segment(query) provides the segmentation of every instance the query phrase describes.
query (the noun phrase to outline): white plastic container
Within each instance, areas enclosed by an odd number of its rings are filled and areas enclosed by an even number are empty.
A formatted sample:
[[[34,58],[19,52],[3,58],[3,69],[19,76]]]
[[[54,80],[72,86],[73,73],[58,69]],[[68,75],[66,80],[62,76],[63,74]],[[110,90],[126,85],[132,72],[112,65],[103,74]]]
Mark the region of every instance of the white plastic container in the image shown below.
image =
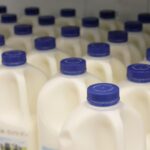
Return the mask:
[[[55,17],[53,16],[47,15],[45,16],[39,16],[38,20],[38,24],[36,27],[35,26],[33,30],[34,30],[33,32],[35,36],[41,37],[42,36],[50,36],[57,37],[58,35],[57,30],[55,26]]]
[[[108,40],[110,45],[111,55],[121,61],[123,64],[128,65],[134,63],[136,63],[142,60],[142,56],[141,56],[139,51],[136,46],[128,42],[128,33],[125,31],[117,30],[115,31],[110,31],[108,34]]]
[[[11,37],[7,39],[6,43],[8,46],[13,48],[16,49],[21,50],[19,49],[26,51],[24,52],[28,52],[32,50],[33,48],[33,44],[34,36],[32,34],[32,25],[26,24],[18,24],[14,26],[14,35]]]
[[[143,26],[143,28],[144,32],[150,35],[150,13],[140,13],[138,16],[138,21],[142,22]]]
[[[98,78],[103,82],[119,83],[120,82],[124,80],[126,76],[126,66],[121,62],[115,58],[112,58],[110,55],[110,49],[109,44],[103,43],[92,43],[88,45],[88,50],[87,55],[83,58],[86,60],[87,64],[87,71],[92,74]]]
[[[3,14],[1,17],[0,30],[0,34],[4,35],[6,39],[12,36],[13,34],[13,30],[14,26],[17,22],[17,18],[16,14]]]
[[[100,22],[100,28],[107,31],[116,30],[122,30],[123,28],[123,23],[122,25],[121,21],[118,20],[116,12],[113,10],[102,10],[99,12]]]
[[[80,28],[76,26],[66,26],[61,28],[61,36],[57,38],[57,45],[58,49],[62,50],[63,51],[72,57],[80,57],[84,55],[85,55],[86,51],[84,47],[88,42],[86,44],[86,40],[82,39],[80,36]]]
[[[57,73],[59,72],[59,64],[61,60],[69,56],[66,54],[62,52],[56,48],[55,38],[51,37],[40,37],[36,39],[35,39],[34,43],[35,47],[28,55],[28,61],[29,63],[43,71],[49,78],[53,76]]]
[[[46,76],[40,71],[37,69],[27,64],[26,63],[26,57],[25,52],[21,51],[7,51],[9,52],[4,52],[2,55],[2,61],[3,65],[0,68],[0,108],[1,106],[0,113],[0,139],[2,143],[12,147],[13,147],[14,144],[23,149],[33,150],[37,150],[37,132],[36,115],[36,111],[37,97],[40,90],[47,80]]]
[[[149,39],[150,37],[146,34],[141,31],[143,31],[143,27],[141,22],[135,21],[127,21],[126,23],[125,21],[124,27],[127,32],[128,32],[129,42],[137,46],[137,48],[143,57],[144,58],[148,44],[147,46],[147,40],[149,40],[150,41]]]
[[[61,9],[60,12],[60,16],[56,18],[56,26],[60,28],[64,26],[74,26],[79,25],[79,22],[77,18],[76,17],[76,10],[72,8],[63,8],[65,9]]]
[[[107,33],[104,31],[100,30],[99,26],[99,22],[98,18],[94,17],[84,17],[82,20],[81,35],[82,38],[87,40],[89,43],[94,42],[103,42],[107,40]]]
[[[18,23],[23,24],[29,24],[33,26],[37,26],[38,22],[38,17],[40,13],[40,9],[37,7],[27,7],[26,9],[25,7],[24,14],[19,20]]]
[[[86,98],[86,92],[87,86],[91,85],[91,84],[99,82],[99,80],[95,77],[87,73],[86,72],[86,63],[84,59],[76,58],[69,58],[61,61],[61,65],[60,68],[61,73],[47,82],[40,92],[38,102],[38,121],[39,130],[40,150],[51,149],[57,150],[58,148],[58,137],[62,127],[63,127],[65,121],[73,110],[80,105],[81,101],[85,100]]]
[[[144,127],[141,119],[137,113],[134,110],[120,102],[119,101],[119,89],[116,85],[105,83],[95,84],[89,87],[87,97],[88,102],[84,102],[81,106],[76,109],[66,122],[64,126],[61,131],[60,138],[60,150],[92,150],[132,150],[134,149],[139,150],[145,150],[145,138]]]
[[[139,113],[143,120],[147,137],[147,149],[149,150],[150,148],[150,117],[149,119],[150,111],[149,113],[150,105],[150,83],[150,65],[146,64],[135,64],[128,66],[127,76],[127,80],[120,84],[121,92],[121,97],[122,101],[131,107],[132,107]]]

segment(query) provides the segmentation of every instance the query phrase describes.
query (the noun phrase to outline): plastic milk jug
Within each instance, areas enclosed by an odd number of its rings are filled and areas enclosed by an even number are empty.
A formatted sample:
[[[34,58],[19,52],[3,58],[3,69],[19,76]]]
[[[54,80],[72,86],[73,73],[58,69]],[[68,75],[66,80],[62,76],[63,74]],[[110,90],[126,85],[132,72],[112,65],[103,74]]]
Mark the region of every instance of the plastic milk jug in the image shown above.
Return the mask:
[[[25,7],[24,14],[24,15],[20,18],[18,22],[21,24],[30,24],[34,26],[36,26],[38,23],[38,17],[40,13],[40,9],[37,7],[27,7],[26,9]]]
[[[116,11],[112,10],[102,10],[99,12],[100,22],[100,28],[105,30],[108,31],[115,30],[119,30],[123,29],[123,24],[118,20],[117,16]]]
[[[6,37],[4,38],[8,38],[13,35],[13,30],[14,26],[17,22],[17,18],[16,14],[3,14],[1,17],[0,32],[0,34],[2,34]]]
[[[87,73],[86,72],[86,63],[84,59],[76,58],[66,58],[68,59],[63,59],[61,62],[60,70],[60,74],[48,81],[42,89],[39,95],[38,104],[38,117],[39,125],[38,123],[39,129],[40,149],[43,150],[48,149],[53,150],[57,150],[58,148],[58,137],[62,127],[63,126],[65,121],[69,116],[74,109],[80,105],[81,101],[85,100],[86,96],[86,90],[87,86],[91,85],[91,84],[99,82],[99,80],[93,76]]]
[[[108,40],[110,45],[111,55],[114,57],[118,59],[126,65],[133,64],[131,63],[136,63],[142,60],[142,57],[139,51],[136,46],[128,42],[128,35],[126,31],[122,31],[116,30],[118,31],[110,31],[108,34]]]
[[[61,35],[58,39],[57,37],[57,45],[58,49],[62,50],[63,51],[72,57],[79,57],[83,56],[86,52],[85,51],[84,45],[87,45],[86,40],[82,39],[80,36],[80,28],[76,26],[66,26],[61,28]]]
[[[48,37],[40,37],[36,39],[35,39],[34,43],[35,47],[28,55],[28,61],[29,63],[43,71],[48,77],[52,77],[53,76],[57,73],[59,72],[59,64],[61,60],[69,56],[66,55],[66,54],[56,48],[56,45],[55,38],[46,36]]]
[[[34,27],[33,31],[35,36],[41,37],[42,36],[51,36],[56,37],[57,35],[57,31],[55,25],[55,20],[54,16],[50,16],[46,15],[48,16],[39,16],[38,21],[38,25],[35,27]]]
[[[97,77],[102,81],[105,82],[118,83],[124,80],[126,76],[126,68],[124,64],[122,62],[115,58],[112,58],[110,55],[110,49],[109,44],[105,43],[92,43],[88,45],[88,51],[86,56],[84,57],[87,63],[87,71]]]
[[[150,148],[150,119],[149,117],[150,113],[149,109],[150,109],[150,88],[150,65],[146,64],[134,64],[129,66],[128,67],[127,76],[127,80],[120,84],[121,92],[121,98],[123,102],[132,107],[139,113],[142,118],[145,125],[145,129],[147,137],[147,149],[149,150]]]
[[[1,105],[0,114],[0,140],[5,148],[6,150],[8,147],[12,148],[15,146],[19,147],[22,149],[33,150],[37,150],[37,145],[38,145],[37,141],[36,116],[36,111],[37,97],[40,90],[47,80],[46,76],[40,71],[37,69],[27,64],[26,63],[26,56],[24,51],[7,51],[9,52],[4,52],[2,55],[2,64],[3,64],[0,68],[0,107]]]
[[[60,150],[71,150],[69,149],[76,150],[104,150],[131,150],[136,149],[141,150],[145,150],[145,138],[144,127],[141,119],[134,109],[127,106],[120,102],[119,93],[119,89],[116,85],[107,83],[99,83],[90,86],[87,91],[87,102],[82,103],[69,117],[61,131],[60,136]]]
[[[17,24],[16,26],[15,24],[14,31],[14,35],[12,37],[8,38],[7,42],[5,43],[10,47],[11,47],[15,49],[23,50],[27,52],[31,51],[33,48],[33,40],[32,29],[32,25],[26,24]]]

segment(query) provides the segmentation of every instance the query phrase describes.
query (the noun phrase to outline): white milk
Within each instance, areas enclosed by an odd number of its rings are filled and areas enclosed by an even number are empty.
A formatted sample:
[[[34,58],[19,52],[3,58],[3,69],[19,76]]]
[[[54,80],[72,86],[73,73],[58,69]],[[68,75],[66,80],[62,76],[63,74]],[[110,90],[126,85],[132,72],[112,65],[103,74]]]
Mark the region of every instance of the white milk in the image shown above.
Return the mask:
[[[16,26],[15,24],[14,31],[14,35],[7,40],[6,43],[9,47],[11,47],[15,49],[23,50],[27,52],[31,51],[33,48],[33,42],[32,29],[32,25],[24,24],[17,24]]]
[[[128,65],[134,63],[136,63],[142,60],[142,56],[141,56],[139,51],[136,46],[128,42],[128,33],[125,31],[121,31],[117,30],[115,31],[110,31],[108,34],[108,40],[110,45],[111,55],[116,58],[120,60],[120,61],[124,63],[122,64]]]
[[[37,150],[37,145],[38,145],[37,141],[36,118],[36,112],[37,96],[41,88],[45,83],[47,80],[46,76],[40,71],[37,69],[27,64],[26,63],[26,57],[25,52],[21,51],[7,51],[9,52],[4,52],[2,55],[2,61],[3,65],[0,68],[0,108],[1,106],[0,113],[0,138],[1,142],[6,143],[13,146],[13,144],[18,146],[24,149],[33,150]]]
[[[57,73],[59,72],[59,64],[61,60],[69,56],[67,56],[67,55],[56,48],[55,38],[51,37],[40,37],[36,39],[35,40],[35,49],[31,51],[28,55],[28,61],[29,63],[43,71],[48,77],[52,77],[53,76]]]
[[[56,37],[57,35],[58,37],[57,32],[55,25],[55,20],[54,16],[50,16],[46,15],[48,16],[39,16],[38,21],[38,25],[35,27],[34,27],[33,31],[34,35],[39,37],[42,36],[51,36]]]
[[[141,31],[143,31],[143,27],[141,22],[135,21],[127,21],[126,23],[125,21],[124,27],[127,32],[128,32],[129,42],[135,45],[136,45],[140,52],[143,57],[144,58],[148,44],[147,46],[147,39],[149,39],[150,37],[146,34]]]
[[[62,50],[63,51],[72,57],[79,57],[83,56],[86,52],[85,51],[85,44],[86,46],[88,42],[80,37],[80,28],[76,26],[65,26],[61,28],[61,36],[57,38],[57,45],[58,49]]]
[[[150,116],[149,118],[150,112],[150,73],[150,65],[142,64],[135,64],[128,66],[127,80],[120,85],[121,91],[121,100],[130,106],[132,106],[141,116],[145,125],[145,129],[147,136],[147,149],[149,150],[150,148]]]
[[[87,63],[87,71],[97,77],[102,81],[105,82],[118,83],[124,80],[126,76],[126,68],[124,64],[115,58],[112,58],[110,55],[110,49],[109,44],[103,43],[92,43],[88,45],[88,54],[84,57]]]
[[[107,31],[115,30],[119,30],[123,29],[123,24],[117,19],[117,15],[115,11],[113,10],[101,10],[99,14],[100,20],[100,28]]]
[[[36,26],[38,23],[38,17],[40,13],[40,9],[37,7],[28,7],[26,8],[25,8],[24,12],[24,16],[23,16],[17,21],[21,24],[30,24],[34,26]]]
[[[87,73],[86,72],[86,63],[84,59],[76,58],[69,58],[61,61],[61,64],[60,69],[61,73],[47,82],[40,92],[38,102],[38,120],[39,130],[40,150],[48,149],[53,150],[57,150],[58,148],[58,137],[62,127],[65,121],[73,110],[83,101],[86,99],[86,90],[88,85],[99,82],[99,80],[93,76]]]
[[[71,8],[63,8],[65,9],[61,9],[60,12],[60,16],[56,18],[56,24],[58,28],[59,26],[59,28],[63,26],[69,26],[67,25],[71,26],[70,25],[72,26],[79,25],[79,22],[77,18],[76,17],[76,10]]]
[[[87,40],[89,43],[92,42],[103,42],[107,40],[107,34],[106,32],[99,29],[99,22],[98,18],[94,17],[84,17],[82,20],[81,35],[82,38]],[[87,49],[87,46],[86,47]]]
[[[17,18],[16,14],[3,14],[1,17],[0,30],[0,34],[2,34],[6,37],[4,38],[8,38],[12,36],[13,34],[13,30],[14,26],[17,22]]]
[[[144,127],[141,119],[137,113],[134,110],[120,102],[119,101],[119,89],[116,85],[105,83],[101,83],[92,85],[88,88],[87,97],[88,102],[82,103],[72,114],[66,122],[60,133],[60,150],[100,150],[132,150],[134,149],[139,150],[145,150],[145,138]]]

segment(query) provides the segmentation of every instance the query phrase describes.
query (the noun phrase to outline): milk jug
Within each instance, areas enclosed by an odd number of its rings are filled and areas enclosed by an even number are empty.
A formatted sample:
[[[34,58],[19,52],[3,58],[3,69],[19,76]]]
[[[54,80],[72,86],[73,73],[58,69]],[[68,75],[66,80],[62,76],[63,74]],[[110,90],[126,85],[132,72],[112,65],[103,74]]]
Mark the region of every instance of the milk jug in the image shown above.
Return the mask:
[[[6,38],[10,38],[8,37],[12,36],[13,32],[14,25],[15,25],[17,21],[17,17],[16,14],[3,14],[1,17],[0,32],[1,35],[2,33],[5,37]]]
[[[112,58],[110,55],[110,48],[109,44],[105,43],[92,43],[88,45],[88,50],[87,54],[84,58],[86,59],[87,65],[87,71],[92,74],[98,78],[102,81],[105,82],[118,83],[124,80],[126,76],[126,68],[124,64],[122,62],[115,58]]]
[[[150,35],[150,13],[141,13],[138,15],[138,19],[141,23],[142,21],[144,32]]]
[[[23,50],[27,52],[31,51],[31,50],[33,47],[33,42],[32,29],[32,25],[26,24],[17,24],[16,26],[15,24],[14,31],[14,35],[7,40],[6,43],[9,47],[11,47],[15,49],[19,49]]]
[[[77,18],[76,17],[76,10],[72,8],[63,8],[65,9],[61,9],[60,12],[60,16],[56,18],[56,23],[57,27],[67,26],[70,25],[68,26],[72,25],[71,26],[79,25],[79,22]]]
[[[57,45],[58,49],[62,50],[63,51],[72,57],[79,57],[83,56],[86,52],[85,53],[84,45],[87,45],[88,42],[80,37],[80,28],[76,26],[65,26],[61,28],[61,36],[57,38]]]
[[[106,32],[99,29],[99,22],[98,18],[94,17],[84,17],[82,20],[81,36],[83,38],[90,42],[102,42],[106,41],[107,37],[106,35],[108,34]]]
[[[5,40],[5,39],[4,35],[0,35],[0,65],[2,61],[1,58],[1,56],[3,52],[11,50],[11,48],[6,45]]]
[[[147,46],[147,42],[146,40],[150,38],[148,35],[142,32],[143,30],[142,23],[137,21],[127,21],[126,23],[125,21],[124,27],[127,32],[128,32],[129,42],[137,46],[137,50],[138,48],[140,52],[143,57],[144,57],[146,52]]]
[[[24,16],[21,17],[18,22],[22,24],[32,24],[30,25],[36,26],[38,23],[38,16],[40,13],[40,9],[37,7],[28,7],[26,8],[25,8],[24,12]]]
[[[117,19],[117,15],[115,11],[113,10],[101,10],[99,14],[100,20],[100,28],[106,30],[106,31],[115,30],[119,30],[123,29],[123,24]]]
[[[60,74],[48,81],[42,89],[39,95],[38,102],[38,119],[40,145],[40,150],[46,150],[44,149],[53,150],[57,150],[58,148],[58,137],[62,127],[63,126],[65,121],[69,116],[72,111],[86,98],[86,88],[91,84],[99,82],[99,80],[93,76],[87,73],[86,72],[86,63],[84,59],[76,58],[68,58],[62,60],[60,66]]]
[[[70,116],[61,130],[60,137],[60,150],[91,150],[131,150],[135,149],[140,150],[145,150],[145,138],[144,127],[141,119],[137,113],[131,108],[127,106],[120,102],[119,89],[116,85],[107,83],[99,83],[90,86],[87,91],[87,102],[82,103]]]
[[[124,63],[123,64],[127,65],[138,62],[142,60],[142,56],[141,56],[139,51],[136,46],[128,42],[128,35],[126,31],[116,30],[114,31],[110,31],[108,34],[108,40],[110,45],[111,55],[116,58],[120,60],[120,61]]]
[[[55,38],[51,37],[38,37],[40,38],[36,38],[34,42],[35,47],[28,55],[28,61],[29,63],[43,71],[48,77],[52,77],[53,76],[57,73],[59,72],[59,63],[61,60],[62,59],[66,58],[67,56],[66,54],[56,48],[56,45]]]
[[[7,13],[7,6],[3,5],[0,5],[0,16],[3,14]]]
[[[3,64],[0,68],[0,107],[1,105],[0,114],[0,139],[3,144],[7,144],[9,147],[13,147],[13,144],[17,145],[17,146],[23,148],[21,149],[36,150],[37,148],[37,143],[36,120],[36,112],[37,96],[41,88],[45,83],[47,80],[46,76],[40,71],[37,69],[27,64],[26,63],[26,57],[25,52],[21,51],[7,51],[9,52],[4,52],[2,55],[2,64]]]
[[[57,35],[57,31],[55,25],[55,20],[54,16],[50,16],[46,15],[47,16],[39,16],[38,20],[38,24],[35,28],[34,26],[34,31],[33,31],[35,36],[39,36],[37,37],[44,36],[51,36],[56,37]]]
[[[149,93],[150,87],[150,65],[146,64],[135,64],[128,66],[127,76],[127,80],[120,84],[121,92],[121,97],[124,102],[128,105],[132,107],[139,113],[142,118],[145,125],[145,129],[147,137],[147,149],[149,150],[150,148],[150,120],[149,116],[150,112],[149,113],[150,105],[150,91]]]

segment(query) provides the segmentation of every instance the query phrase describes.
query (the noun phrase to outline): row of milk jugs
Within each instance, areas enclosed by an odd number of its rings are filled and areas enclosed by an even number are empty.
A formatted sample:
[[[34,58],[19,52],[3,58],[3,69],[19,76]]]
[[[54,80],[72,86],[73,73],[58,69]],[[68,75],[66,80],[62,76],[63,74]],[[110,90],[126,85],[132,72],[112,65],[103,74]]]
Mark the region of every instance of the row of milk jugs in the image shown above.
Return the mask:
[[[29,25],[16,25],[14,29],[16,34],[11,38],[14,45],[8,44],[9,39],[5,40],[4,36],[0,35],[0,41],[2,52],[2,64],[0,68],[0,141],[2,148],[4,144],[12,141],[24,149],[35,150],[33,149],[48,150],[92,150],[98,150],[102,149],[111,150],[130,150],[134,149],[141,150],[150,149],[150,127],[149,112],[150,108],[149,99],[150,67],[149,63],[150,57],[150,49],[147,50],[146,58],[142,60],[146,52],[146,34],[141,33],[141,23],[131,23],[132,29],[134,31],[140,30],[133,39],[139,38],[145,47],[140,49],[137,45],[129,43],[127,32],[121,31],[111,31],[108,35],[108,43],[102,43],[98,42],[88,43],[84,50],[81,49],[81,44],[84,43],[79,35],[80,31],[78,27],[69,26],[61,28],[61,37],[59,37],[57,43],[54,37],[39,37],[32,41],[33,47],[28,52],[26,58],[26,52],[19,50],[11,50],[11,48],[16,48],[20,43],[24,45],[30,45],[31,39],[26,34],[31,33],[32,27]],[[114,83],[119,83],[117,87]]]

